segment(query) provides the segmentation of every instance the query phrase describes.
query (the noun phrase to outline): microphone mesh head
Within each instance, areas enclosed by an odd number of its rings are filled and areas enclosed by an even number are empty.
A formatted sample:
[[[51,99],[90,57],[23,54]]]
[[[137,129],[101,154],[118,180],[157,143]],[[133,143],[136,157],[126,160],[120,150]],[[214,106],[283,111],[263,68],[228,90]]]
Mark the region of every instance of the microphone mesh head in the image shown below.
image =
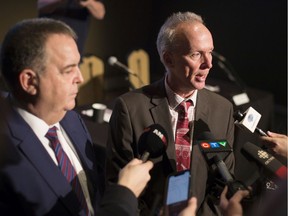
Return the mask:
[[[118,61],[116,57],[112,56],[110,58],[109,56],[108,63],[112,66]]]

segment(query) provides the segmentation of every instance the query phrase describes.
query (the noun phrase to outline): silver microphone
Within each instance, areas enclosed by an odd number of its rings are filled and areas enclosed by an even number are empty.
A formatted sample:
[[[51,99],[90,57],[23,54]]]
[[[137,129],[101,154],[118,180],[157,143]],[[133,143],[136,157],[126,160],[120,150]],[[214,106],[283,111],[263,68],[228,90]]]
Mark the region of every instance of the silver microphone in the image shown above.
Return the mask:
[[[137,76],[137,74],[131,71],[127,66],[120,62],[118,60],[115,56],[111,56],[110,58],[109,56],[108,63],[112,66],[113,66],[117,67],[123,71],[127,73],[132,75]]]

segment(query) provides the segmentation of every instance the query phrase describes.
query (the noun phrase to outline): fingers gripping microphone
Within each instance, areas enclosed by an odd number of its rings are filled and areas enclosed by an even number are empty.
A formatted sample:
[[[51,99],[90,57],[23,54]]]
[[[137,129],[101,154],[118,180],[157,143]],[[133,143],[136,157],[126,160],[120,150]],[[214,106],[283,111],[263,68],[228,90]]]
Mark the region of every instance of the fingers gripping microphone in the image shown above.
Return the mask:
[[[243,129],[248,130],[253,133],[256,131],[260,136],[268,136],[263,130],[257,127],[261,117],[261,114],[257,112],[254,108],[250,107],[242,114],[239,110],[235,112],[233,116],[236,121],[235,122],[236,125]]]
[[[149,157],[151,158],[155,158],[160,156],[166,151],[168,143],[167,134],[167,133],[161,125],[157,124],[154,124],[144,129],[144,131],[140,137],[138,143],[138,150],[140,155],[142,155],[141,158],[142,161],[147,161]]]
[[[241,150],[245,152],[256,162],[263,167],[268,173],[269,174],[281,179],[286,179],[287,177],[287,167],[285,166],[273,156],[264,150],[254,144],[250,143],[251,142],[246,142],[243,146]]]

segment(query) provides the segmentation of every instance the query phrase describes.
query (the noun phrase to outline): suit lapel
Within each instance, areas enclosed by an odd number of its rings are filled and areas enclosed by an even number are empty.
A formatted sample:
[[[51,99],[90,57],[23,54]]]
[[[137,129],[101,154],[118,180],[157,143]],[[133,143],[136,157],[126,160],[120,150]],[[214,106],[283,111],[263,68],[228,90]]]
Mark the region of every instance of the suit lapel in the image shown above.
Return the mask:
[[[89,138],[88,133],[88,132],[84,134],[82,133],[84,125],[84,123],[83,123],[79,125],[79,120],[78,118],[75,122],[75,118],[72,117],[72,115],[78,115],[75,113],[67,112],[66,116],[63,119],[60,123],[69,137],[78,155],[83,167],[85,170],[89,169],[93,169],[94,156],[93,155],[92,143],[91,139],[86,139]]]
[[[170,118],[166,117],[171,115],[170,114],[168,102],[165,89],[164,80],[165,79],[162,79],[154,85],[154,94],[151,99],[151,104],[155,105],[151,109],[151,113],[153,120],[154,118],[154,122],[159,124],[164,128],[168,135],[168,144],[166,152],[168,158],[171,166],[174,170],[176,167],[175,163],[176,157],[174,143],[174,137]]]
[[[23,156],[38,172],[39,176],[35,176],[35,178],[40,178],[47,183],[49,187],[55,194],[58,198],[72,213],[78,212],[77,208],[78,204],[76,195],[72,193],[72,188],[63,175],[59,169],[55,164],[33,131],[30,127],[22,118],[18,113],[13,110],[13,114],[9,120],[8,124],[10,129],[13,141],[20,151]]]
[[[193,140],[198,140],[199,136],[201,136],[204,131],[210,131],[210,129],[207,123],[209,114],[211,111],[210,106],[209,99],[205,94],[205,89],[198,91],[196,107],[195,116],[194,129],[194,133]]]

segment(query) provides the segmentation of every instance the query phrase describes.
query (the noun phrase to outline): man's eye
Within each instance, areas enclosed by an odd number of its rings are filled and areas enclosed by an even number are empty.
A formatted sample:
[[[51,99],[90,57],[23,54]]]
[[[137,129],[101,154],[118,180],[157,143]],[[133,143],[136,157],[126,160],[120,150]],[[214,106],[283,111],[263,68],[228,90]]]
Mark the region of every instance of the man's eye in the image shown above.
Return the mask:
[[[72,69],[67,69],[63,71],[63,74],[69,74],[73,73],[74,70]]]
[[[189,56],[193,59],[197,59],[201,57],[201,54],[198,52],[194,53],[193,53]]]

